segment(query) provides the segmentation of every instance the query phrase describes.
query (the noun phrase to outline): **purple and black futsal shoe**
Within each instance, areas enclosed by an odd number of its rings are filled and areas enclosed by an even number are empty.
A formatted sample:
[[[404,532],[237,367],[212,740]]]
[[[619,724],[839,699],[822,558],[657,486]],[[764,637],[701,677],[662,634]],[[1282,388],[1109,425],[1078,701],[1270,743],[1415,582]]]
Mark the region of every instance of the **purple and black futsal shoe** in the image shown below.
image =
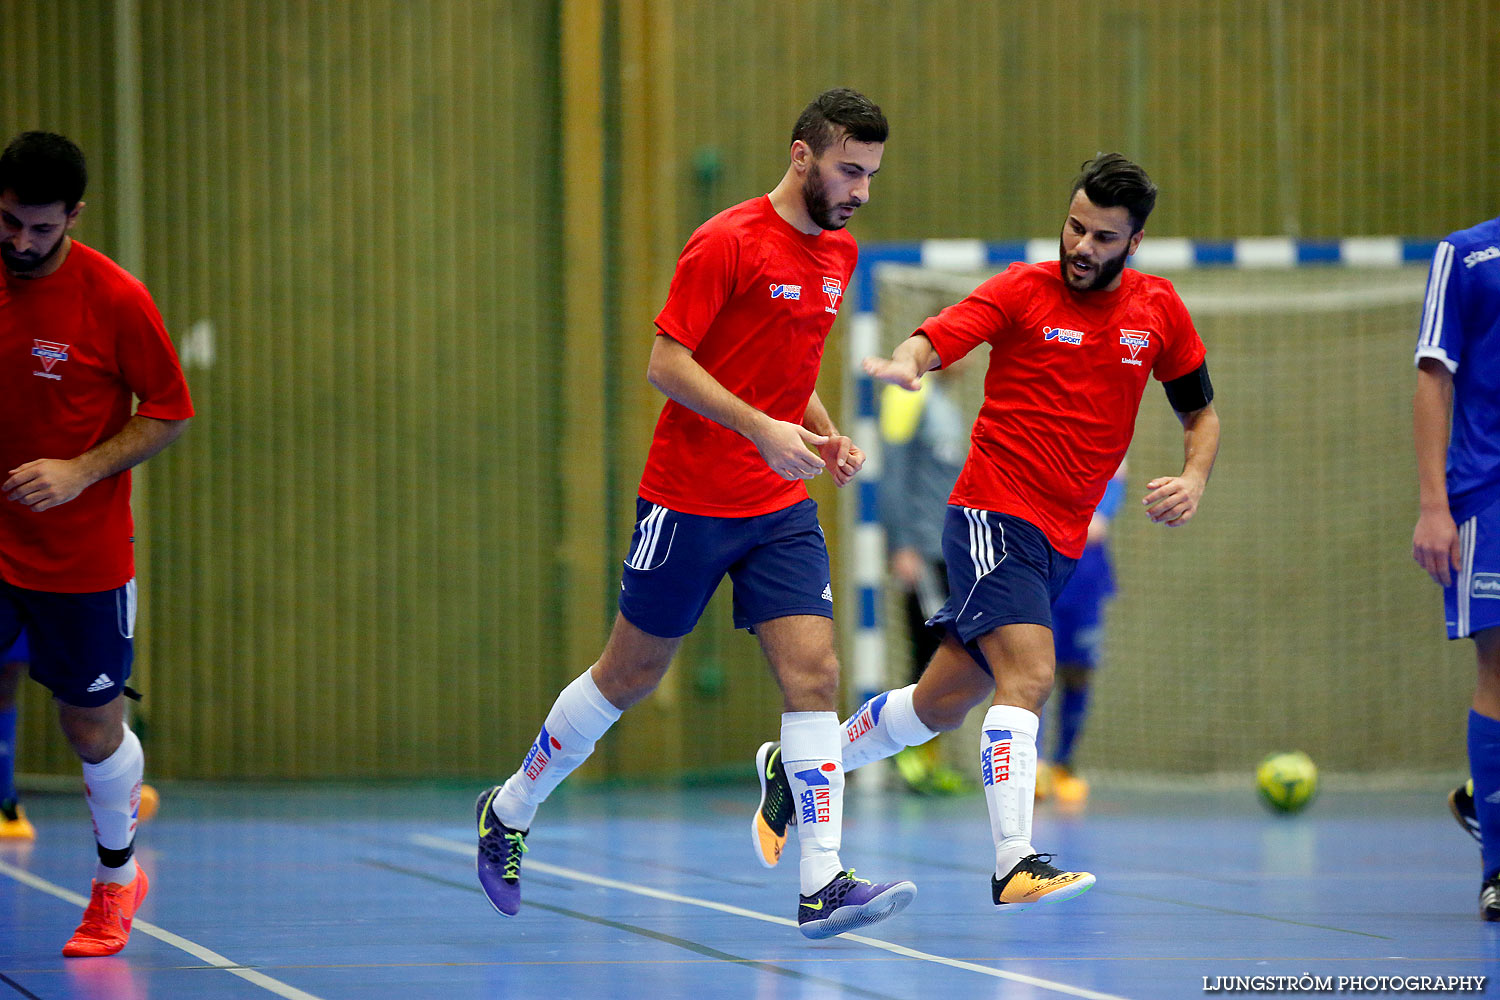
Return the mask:
[[[798,920],[800,932],[808,938],[821,939],[876,923],[901,911],[916,897],[917,887],[910,881],[874,884],[867,880],[854,878],[853,869],[840,873],[826,886],[812,896],[800,896]]]
[[[489,807],[502,786],[495,786],[479,794],[476,806],[476,818],[478,834],[477,869],[478,880],[491,905],[503,916],[515,916],[519,910],[521,895],[519,872],[522,856],[527,850],[524,839],[528,831],[516,831],[499,822]]]

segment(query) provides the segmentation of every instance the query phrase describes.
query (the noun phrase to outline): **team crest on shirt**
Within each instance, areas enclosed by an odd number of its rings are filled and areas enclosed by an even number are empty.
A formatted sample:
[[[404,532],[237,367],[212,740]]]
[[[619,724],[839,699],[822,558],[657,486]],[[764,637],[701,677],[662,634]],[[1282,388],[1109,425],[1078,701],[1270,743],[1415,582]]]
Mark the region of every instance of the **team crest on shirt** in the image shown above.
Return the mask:
[[[837,316],[840,301],[844,291],[841,281],[835,278],[823,276],[823,291],[828,298],[829,304],[824,310]]]
[[[70,345],[66,344],[34,339],[34,346],[31,353],[40,360],[43,369],[32,373],[38,376],[55,380],[61,380],[61,375],[52,371],[53,367],[60,361],[65,361],[69,359],[69,349]]]
[[[1121,359],[1123,363],[1140,367],[1143,363],[1138,356],[1141,350],[1149,346],[1150,331],[1126,329],[1122,328],[1120,332],[1120,344],[1128,349],[1130,357]]]

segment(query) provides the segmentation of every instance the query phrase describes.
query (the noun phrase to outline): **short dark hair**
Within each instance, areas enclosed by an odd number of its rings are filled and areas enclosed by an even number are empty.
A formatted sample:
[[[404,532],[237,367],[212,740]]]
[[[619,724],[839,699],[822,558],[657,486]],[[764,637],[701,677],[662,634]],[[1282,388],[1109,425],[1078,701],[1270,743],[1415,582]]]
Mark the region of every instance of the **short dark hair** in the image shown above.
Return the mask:
[[[1129,216],[1133,233],[1141,230],[1154,207],[1158,190],[1143,168],[1129,160],[1119,152],[1101,153],[1083,163],[1071,191],[1070,198],[1082,188],[1091,202],[1100,207],[1126,207]]]
[[[889,129],[887,121],[880,108],[864,95],[851,89],[841,87],[825,91],[806,106],[797,120],[792,133],[792,141],[802,140],[817,157],[836,139],[841,128],[854,141],[873,144],[886,142]]]
[[[0,191],[11,191],[23,205],[46,205],[62,201],[70,214],[82,198],[87,184],[87,170],[83,154],[77,145],[62,135],[43,131],[27,131],[13,138],[0,155]]]

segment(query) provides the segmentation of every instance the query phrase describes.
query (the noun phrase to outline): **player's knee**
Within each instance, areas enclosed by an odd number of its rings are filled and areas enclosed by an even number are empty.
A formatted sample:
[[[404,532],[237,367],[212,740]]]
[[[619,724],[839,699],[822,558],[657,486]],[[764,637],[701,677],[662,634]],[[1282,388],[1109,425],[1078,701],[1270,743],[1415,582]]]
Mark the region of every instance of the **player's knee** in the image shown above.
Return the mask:
[[[825,655],[811,657],[781,669],[780,679],[788,710],[793,711],[836,711],[838,697],[839,667],[836,657],[829,653]]]

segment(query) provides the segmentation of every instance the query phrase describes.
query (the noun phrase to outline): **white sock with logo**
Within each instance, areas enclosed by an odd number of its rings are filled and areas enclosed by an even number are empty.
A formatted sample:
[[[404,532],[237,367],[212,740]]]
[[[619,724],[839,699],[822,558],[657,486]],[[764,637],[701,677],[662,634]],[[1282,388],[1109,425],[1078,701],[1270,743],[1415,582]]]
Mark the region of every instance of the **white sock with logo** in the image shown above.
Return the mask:
[[[1035,852],[1031,844],[1032,822],[1037,769],[1036,736],[1040,722],[1037,715],[1021,707],[994,705],[985,714],[981,735],[981,774],[996,851],[996,875],[1003,879],[1021,858]]]
[[[843,763],[845,771],[853,771],[867,764],[889,757],[907,747],[920,745],[934,738],[937,734],[926,727],[916,714],[913,699],[916,683],[906,687],[881,693],[865,703],[843,725],[844,730]]]
[[[844,777],[841,755],[843,739],[837,714],[831,712],[797,712],[782,714],[781,739],[782,763],[791,787],[800,848],[800,890],[802,895],[811,895],[824,887],[843,870],[838,854],[841,843],[842,806]]]
[[[505,783],[501,792],[494,797],[491,810],[501,823],[515,830],[528,830],[538,807],[562,780],[590,756],[597,742],[622,713],[602,695],[591,675],[592,666],[567,686],[558,696],[520,767]]]
[[[122,851],[131,847],[135,836],[144,766],[144,756],[138,737],[126,726],[120,745],[112,755],[97,764],[82,763],[86,800],[92,817],[96,840],[101,849]],[[98,863],[95,876],[96,881],[129,884],[136,877],[136,864],[133,855],[117,868]]]

